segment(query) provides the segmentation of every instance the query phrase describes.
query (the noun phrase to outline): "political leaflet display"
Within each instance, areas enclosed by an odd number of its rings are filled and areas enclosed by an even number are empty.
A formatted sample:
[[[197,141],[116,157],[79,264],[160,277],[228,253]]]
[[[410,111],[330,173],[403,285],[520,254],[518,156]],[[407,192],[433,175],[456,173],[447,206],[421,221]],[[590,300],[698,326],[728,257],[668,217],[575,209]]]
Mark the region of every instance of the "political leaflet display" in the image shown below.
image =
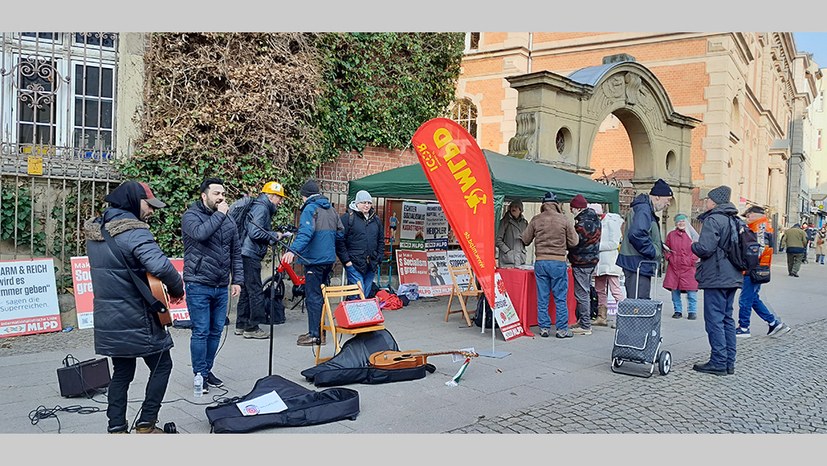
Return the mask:
[[[444,214],[442,207],[436,203],[427,203],[426,208],[425,239],[425,249],[429,251],[442,250],[447,250],[448,246],[448,233],[449,227],[447,219]]]
[[[0,261],[0,338],[61,331],[62,327],[56,287],[54,262],[52,258]]]
[[[506,341],[516,338],[525,334],[524,330],[516,310],[507,292],[505,284],[500,276],[499,272],[495,272],[495,303],[492,309],[493,315],[497,322]]]
[[[82,329],[94,327],[93,311],[93,301],[94,295],[90,272],[90,268],[87,256],[71,257],[72,276],[75,302],[78,324],[78,328]],[[173,322],[178,321],[189,321],[190,317],[188,311],[185,296],[179,303],[170,303],[170,311]],[[182,258],[172,258],[170,261],[174,268],[183,276],[183,271],[184,263]]]
[[[445,296],[450,295],[452,284],[448,269],[448,262],[452,263],[458,266],[468,262],[461,250],[451,251],[425,251],[397,250],[397,270],[400,284],[417,284],[419,295],[423,297]],[[467,284],[467,277],[462,277],[466,280],[462,285]]]
[[[399,243],[398,249],[415,250],[425,250],[425,239],[424,235],[427,210],[426,204],[413,202],[402,202],[402,215],[400,224]]]

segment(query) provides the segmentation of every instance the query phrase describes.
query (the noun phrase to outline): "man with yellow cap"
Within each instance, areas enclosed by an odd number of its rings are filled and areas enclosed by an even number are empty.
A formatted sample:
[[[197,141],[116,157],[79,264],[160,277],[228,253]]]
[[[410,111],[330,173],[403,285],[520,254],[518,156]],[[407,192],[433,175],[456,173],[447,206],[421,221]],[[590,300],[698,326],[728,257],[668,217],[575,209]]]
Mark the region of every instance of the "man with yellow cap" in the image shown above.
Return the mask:
[[[269,331],[263,330],[259,325],[265,322],[265,300],[261,275],[261,262],[266,254],[269,245],[281,239],[282,234],[272,231],[271,227],[272,219],[275,215],[286,194],[283,185],[277,181],[269,181],[263,186],[260,195],[253,200],[246,219],[246,231],[241,241],[242,245],[241,252],[244,276],[244,286],[241,292],[237,308],[235,335],[240,335],[248,339],[269,339]]]

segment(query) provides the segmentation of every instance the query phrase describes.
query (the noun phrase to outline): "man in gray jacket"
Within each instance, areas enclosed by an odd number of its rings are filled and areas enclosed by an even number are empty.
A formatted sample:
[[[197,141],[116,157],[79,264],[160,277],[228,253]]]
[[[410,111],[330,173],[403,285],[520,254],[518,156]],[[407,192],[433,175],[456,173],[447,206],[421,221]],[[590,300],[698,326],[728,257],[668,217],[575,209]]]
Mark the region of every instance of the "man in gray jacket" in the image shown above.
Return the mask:
[[[263,330],[260,326],[265,320],[265,299],[263,289],[261,263],[270,245],[282,238],[282,234],[272,231],[271,224],[279,206],[283,201],[286,195],[283,185],[276,181],[270,181],[263,186],[261,194],[252,201],[247,217],[243,220],[246,224],[246,233],[241,240],[241,254],[245,281],[237,307],[237,316],[234,334],[249,339],[266,339],[270,338],[270,332]],[[273,322],[279,324],[284,322]]]
[[[216,178],[207,178],[200,184],[200,199],[192,203],[182,217],[182,237],[184,248],[184,265],[183,276],[185,281],[187,306],[192,326],[190,349],[193,373],[203,375],[203,392],[207,394],[208,386],[221,387],[224,382],[212,373],[212,369],[227,316],[228,304],[228,284],[233,297],[238,296],[244,280],[240,242],[235,223],[227,214],[229,208],[225,198],[225,190],[223,180]]]
[[[700,289],[704,291],[703,307],[705,327],[711,349],[710,359],[706,362],[693,365],[693,370],[700,372],[721,375],[734,374],[736,351],[736,341],[735,322],[733,318],[733,305],[736,292],[743,284],[743,273],[734,266],[728,257],[727,250],[733,246],[730,240],[732,218],[738,215],[737,209],[730,201],[731,189],[727,186],[720,186],[710,190],[705,200],[707,210],[697,218],[703,222],[698,241],[691,245],[692,252],[701,259],[697,267],[695,275]]]

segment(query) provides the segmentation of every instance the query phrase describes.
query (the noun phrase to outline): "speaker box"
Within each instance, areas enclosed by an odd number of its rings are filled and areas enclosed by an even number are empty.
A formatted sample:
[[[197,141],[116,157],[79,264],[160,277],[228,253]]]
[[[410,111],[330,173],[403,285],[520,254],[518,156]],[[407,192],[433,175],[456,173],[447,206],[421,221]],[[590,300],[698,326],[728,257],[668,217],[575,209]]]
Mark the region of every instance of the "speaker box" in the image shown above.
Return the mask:
[[[57,374],[61,396],[66,397],[77,397],[81,396],[90,397],[95,394],[97,390],[108,387],[111,380],[108,359],[104,358],[92,359],[80,362],[69,354],[63,361],[63,367],[57,369]]]
[[[337,326],[350,329],[355,328],[376,325],[384,323],[384,317],[378,305],[378,301],[375,297],[371,299],[366,299],[348,300],[340,302],[334,312],[334,316]]]

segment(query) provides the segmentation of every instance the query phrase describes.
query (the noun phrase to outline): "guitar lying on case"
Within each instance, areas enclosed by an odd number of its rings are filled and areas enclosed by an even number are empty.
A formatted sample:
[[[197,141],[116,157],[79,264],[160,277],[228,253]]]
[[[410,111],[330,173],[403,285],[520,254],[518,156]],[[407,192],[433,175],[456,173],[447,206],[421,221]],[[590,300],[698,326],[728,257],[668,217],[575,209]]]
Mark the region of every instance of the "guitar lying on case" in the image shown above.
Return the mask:
[[[371,354],[369,358],[369,362],[372,367],[384,369],[404,369],[426,365],[428,356],[455,354],[461,355],[466,358],[478,357],[477,352],[456,351],[430,352],[419,352],[419,350],[413,350],[405,352],[387,350],[389,351],[382,351]]]
[[[159,322],[163,327],[173,326],[171,314],[169,311],[170,306],[169,297],[165,285],[155,276],[147,272],[146,274],[150,290],[153,296],[162,303],[163,307],[156,312]]]

